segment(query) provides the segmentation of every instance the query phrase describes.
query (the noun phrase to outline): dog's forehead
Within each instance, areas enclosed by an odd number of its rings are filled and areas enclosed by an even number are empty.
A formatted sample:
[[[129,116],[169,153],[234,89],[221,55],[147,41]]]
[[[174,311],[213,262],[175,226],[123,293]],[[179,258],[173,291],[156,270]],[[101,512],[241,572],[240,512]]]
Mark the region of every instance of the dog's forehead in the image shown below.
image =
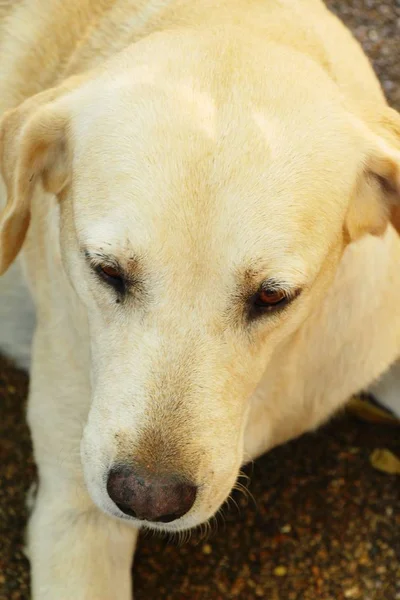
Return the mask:
[[[164,68],[151,64],[140,64],[119,76],[95,84],[74,119],[74,186],[79,208],[76,212],[77,229],[95,239],[94,229],[102,235],[131,241],[133,246],[146,251],[170,245],[181,250],[220,252],[222,244],[231,258],[234,252],[249,260],[254,254],[301,253],[306,262],[308,254],[318,260],[319,251],[324,254],[331,238],[339,230],[358,167],[359,157],[337,102],[312,90],[309,94],[304,86],[290,81],[290,70],[279,78],[272,72],[268,86],[246,75],[247,94],[240,85],[241,77],[219,82],[212,76],[207,79],[200,64],[197,70]],[[313,248],[306,242],[312,236]]]

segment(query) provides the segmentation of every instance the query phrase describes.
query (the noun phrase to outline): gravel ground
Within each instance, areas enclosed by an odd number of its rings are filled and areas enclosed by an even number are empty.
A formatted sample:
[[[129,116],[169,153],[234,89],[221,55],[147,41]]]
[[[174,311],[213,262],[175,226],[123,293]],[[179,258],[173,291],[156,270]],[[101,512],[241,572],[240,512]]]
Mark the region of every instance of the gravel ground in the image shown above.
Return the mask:
[[[365,423],[348,416],[338,419],[319,431],[273,451],[246,470],[251,479],[249,487],[253,499],[236,493],[217,522],[214,532],[205,540],[195,533],[190,541],[181,546],[176,541],[148,536],[141,539],[136,557],[135,574],[136,600],[225,600],[229,599],[300,600],[400,600],[400,524],[399,511],[400,489],[398,477],[381,473],[370,466],[369,457],[373,449],[384,447],[400,454],[399,428]],[[24,496],[35,474],[28,432],[23,418],[28,378],[0,358],[0,600],[27,600],[29,583],[28,564],[22,553],[25,516]],[[373,61],[391,104],[400,110],[400,1],[351,0],[347,2],[330,1],[330,5],[354,31]]]

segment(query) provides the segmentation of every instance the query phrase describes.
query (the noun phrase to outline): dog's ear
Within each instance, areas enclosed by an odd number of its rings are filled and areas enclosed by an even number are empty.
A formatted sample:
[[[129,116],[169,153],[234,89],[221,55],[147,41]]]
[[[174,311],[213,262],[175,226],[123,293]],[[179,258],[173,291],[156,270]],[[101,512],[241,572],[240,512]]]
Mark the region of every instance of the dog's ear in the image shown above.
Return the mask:
[[[400,232],[400,115],[392,109],[387,109],[383,117],[372,131],[364,126],[358,126],[364,141],[365,152],[361,170],[355,187],[354,194],[349,206],[345,225],[347,234],[350,240],[355,240],[367,233],[374,235],[383,235],[389,222]]]
[[[38,95],[5,114],[0,124],[0,167],[7,194],[7,203],[0,219],[0,274],[6,270],[18,253],[23,243],[30,220],[30,203],[38,181],[42,181],[45,190],[57,194],[66,186],[69,171],[66,164],[66,117],[55,109],[53,103],[57,92],[49,91]]]
[[[0,167],[7,194],[7,202],[4,210],[0,216],[0,275],[4,272],[16,257],[23,243],[29,225],[31,200],[37,185],[40,181],[45,191],[59,195],[68,184],[70,176],[70,151],[68,143],[68,109],[64,97],[81,83],[86,77],[77,76],[71,78],[58,87],[38,94],[4,115],[0,123]]]

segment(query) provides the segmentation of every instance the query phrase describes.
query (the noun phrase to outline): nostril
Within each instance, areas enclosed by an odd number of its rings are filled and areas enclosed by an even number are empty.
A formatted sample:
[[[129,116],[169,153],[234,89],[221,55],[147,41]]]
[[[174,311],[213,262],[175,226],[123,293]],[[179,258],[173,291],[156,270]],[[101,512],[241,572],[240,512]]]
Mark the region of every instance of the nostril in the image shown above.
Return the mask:
[[[174,521],[181,517],[183,515],[175,513],[173,514],[161,516],[156,519],[155,518],[155,522],[169,523]]]
[[[131,516],[135,518],[138,518],[136,512],[133,510],[128,506],[127,505],[116,502],[115,503],[117,507],[118,507],[120,511],[129,516]]]
[[[140,476],[132,467],[120,466],[110,470],[107,481],[107,493],[116,506],[126,515],[142,520],[166,523],[179,519],[191,509],[195,501],[197,493],[197,487],[190,483],[182,481],[182,478],[176,475],[160,475],[156,476],[140,471]]]
[[[176,495],[175,507],[174,508],[170,515],[161,515],[164,517],[170,517],[175,516],[175,518],[171,518],[171,521],[177,519],[181,517],[188,512],[192,507],[195,501],[197,493],[197,487],[193,485],[180,483],[170,492],[174,496]],[[172,507],[174,504],[172,501]],[[167,520],[162,522],[168,522]]]
[[[115,467],[109,471],[107,482],[107,493],[117,506],[118,505],[129,507],[131,500],[134,482],[134,472],[128,467]]]

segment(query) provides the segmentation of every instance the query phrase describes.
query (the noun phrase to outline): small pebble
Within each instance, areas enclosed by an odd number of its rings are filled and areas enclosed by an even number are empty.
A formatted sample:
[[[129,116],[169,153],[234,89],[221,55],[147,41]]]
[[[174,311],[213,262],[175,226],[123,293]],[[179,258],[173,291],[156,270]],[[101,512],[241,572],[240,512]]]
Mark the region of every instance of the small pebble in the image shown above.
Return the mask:
[[[203,554],[208,555],[210,555],[212,552],[212,548],[210,544],[204,544],[202,548],[202,550]]]
[[[285,576],[287,573],[287,568],[284,566],[279,566],[274,569],[274,575],[281,577]]]
[[[264,597],[264,591],[263,587],[259,586],[257,586],[255,590],[255,593],[257,597]]]
[[[368,32],[368,36],[371,41],[376,42],[379,38],[377,33],[376,30],[372,29]]]
[[[346,599],[356,599],[360,597],[360,590],[358,586],[354,586],[354,587],[344,591],[344,595]]]

